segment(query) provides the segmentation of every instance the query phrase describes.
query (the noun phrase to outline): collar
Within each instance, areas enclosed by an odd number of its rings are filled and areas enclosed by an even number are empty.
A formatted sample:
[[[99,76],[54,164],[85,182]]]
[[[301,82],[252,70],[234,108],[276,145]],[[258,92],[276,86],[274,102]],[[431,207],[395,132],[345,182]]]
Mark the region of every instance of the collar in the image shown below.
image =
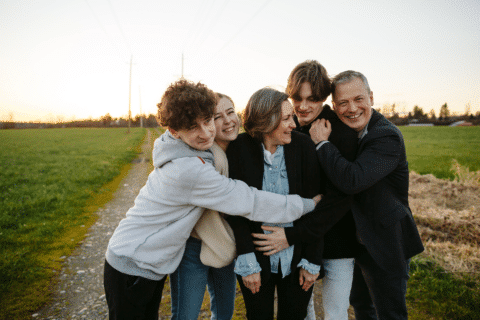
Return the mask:
[[[264,155],[264,160],[267,164],[272,165],[275,157],[283,152],[283,147],[282,145],[278,145],[276,148],[276,150],[273,154],[265,148],[264,144],[262,142],[262,146]]]
[[[368,132],[367,127],[368,129],[368,125],[366,125],[358,134],[358,138],[361,140]]]

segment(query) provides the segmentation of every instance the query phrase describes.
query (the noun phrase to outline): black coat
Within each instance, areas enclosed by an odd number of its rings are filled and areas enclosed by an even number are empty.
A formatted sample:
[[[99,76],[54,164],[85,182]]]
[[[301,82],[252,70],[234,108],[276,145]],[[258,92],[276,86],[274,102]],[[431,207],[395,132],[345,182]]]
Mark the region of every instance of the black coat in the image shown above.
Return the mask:
[[[360,142],[355,161],[349,161],[343,157],[334,144],[326,143],[317,152],[319,160],[330,180],[344,193],[354,195],[352,210],[358,234],[362,242],[376,263],[385,270],[394,273],[400,274],[405,270],[407,259],[423,251],[423,245],[410,209],[408,201],[409,174],[403,137],[399,129],[378,112],[374,111],[367,127],[367,133]]]
[[[354,258],[356,245],[355,224],[351,210],[350,210],[324,235],[324,247],[323,258],[327,259]],[[358,143],[357,132],[346,125],[338,118],[333,110],[328,105],[324,105],[322,112],[318,116],[315,120],[320,119],[326,119],[331,123],[332,131],[328,140],[337,147],[341,155],[350,161],[354,161],[357,153]],[[309,131],[311,127],[311,123],[304,126],[300,126],[296,117],[294,117],[297,126],[296,130],[310,136]],[[290,228],[286,228],[286,235],[289,240],[291,232]],[[339,212],[344,212],[342,207]]]
[[[320,182],[326,179],[320,177],[320,166],[318,162],[314,144],[308,136],[294,131],[291,143],[283,146],[290,194],[297,194],[305,198],[311,198],[316,195],[323,192]],[[261,142],[244,133],[239,135],[235,141],[231,142],[227,150],[227,155],[229,163],[229,174],[230,178],[242,180],[249,185],[258,189],[262,189],[264,170],[264,155]],[[263,233],[261,227],[262,223],[250,221],[245,218],[236,216],[227,216],[227,220],[234,231],[237,251],[238,255],[254,252],[262,269],[261,276],[262,282],[268,280],[270,273],[270,259],[261,252],[255,250],[251,233]],[[297,265],[303,257],[313,264],[321,265],[321,257],[318,253],[321,242],[316,241],[309,243],[296,242],[291,267],[292,274],[298,272]],[[306,215],[293,223],[296,224]]]

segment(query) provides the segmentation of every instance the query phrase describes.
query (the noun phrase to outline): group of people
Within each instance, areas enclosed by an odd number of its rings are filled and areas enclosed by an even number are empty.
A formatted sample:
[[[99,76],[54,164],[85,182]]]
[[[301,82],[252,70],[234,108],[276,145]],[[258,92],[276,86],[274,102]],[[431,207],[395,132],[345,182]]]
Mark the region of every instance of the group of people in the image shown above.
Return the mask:
[[[204,85],[182,79],[169,86],[158,105],[158,122],[167,129],[155,142],[153,153],[154,168],[143,188],[110,239],[106,254],[104,283],[110,319],[157,319],[166,275],[170,276],[172,319],[198,319],[206,287],[209,293],[212,319],[231,319],[234,313],[236,285],[238,280],[245,303],[247,319],[273,319],[275,291],[278,299],[276,319],[314,319],[313,286],[317,279],[322,279],[322,297],[325,319],[348,319],[348,308],[352,304],[357,319],[408,319],[405,297],[411,257],[423,251],[423,246],[408,203],[408,166],[402,134],[395,126],[373,108],[373,93],[364,74],[354,71],[345,71],[331,79],[323,66],[313,59],[296,65],[288,78],[286,93],[266,87],[251,95],[242,117],[244,133],[239,134],[240,123],[232,99],[223,94],[215,93]],[[331,94],[333,109],[324,103]]]

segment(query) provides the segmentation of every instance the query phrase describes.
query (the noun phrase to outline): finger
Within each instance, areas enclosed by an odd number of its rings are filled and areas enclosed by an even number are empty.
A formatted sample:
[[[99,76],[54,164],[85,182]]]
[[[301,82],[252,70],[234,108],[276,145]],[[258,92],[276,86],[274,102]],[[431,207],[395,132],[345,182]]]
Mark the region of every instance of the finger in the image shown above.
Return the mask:
[[[305,281],[304,285],[302,287],[303,290],[308,291],[313,284],[313,281]]]
[[[322,118],[322,120],[321,118],[319,123],[321,127],[324,127],[325,126],[325,122],[326,120]]]
[[[264,226],[262,225],[261,227],[263,230],[270,231],[274,232],[275,231],[278,229],[279,229],[279,227],[269,226]]]
[[[250,234],[253,235],[251,236],[257,238],[262,239],[268,239],[269,237],[269,235],[265,234],[255,233]]]
[[[302,274],[300,272],[299,283],[302,287],[304,283],[304,278]]]
[[[270,256],[278,252],[279,251],[275,249],[267,252],[264,252],[264,255],[269,256]]]
[[[331,124],[327,119],[326,121],[326,126],[328,130],[331,130]]]
[[[262,246],[260,247],[259,247],[254,248],[258,251],[269,251],[274,249],[270,246]]]
[[[266,246],[271,245],[270,241],[262,240],[257,240],[252,242],[255,243],[253,244],[260,246]]]

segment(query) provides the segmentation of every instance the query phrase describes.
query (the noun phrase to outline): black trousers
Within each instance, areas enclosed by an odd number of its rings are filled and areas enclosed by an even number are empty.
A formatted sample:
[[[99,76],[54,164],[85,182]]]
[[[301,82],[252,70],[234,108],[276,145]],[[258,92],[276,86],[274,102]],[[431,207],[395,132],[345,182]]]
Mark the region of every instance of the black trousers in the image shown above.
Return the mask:
[[[262,284],[258,293],[254,294],[248,288],[244,286],[242,277],[237,275],[238,282],[239,282],[245,303],[247,320],[274,320],[274,298],[275,286],[277,289],[278,304],[277,313],[277,320],[302,320],[306,318],[308,304],[313,291],[313,285],[308,291],[304,291],[300,285],[298,276],[292,279],[293,275],[291,274],[282,279],[280,269],[278,274],[272,273],[268,281]]]
[[[353,280],[350,298],[350,303],[353,307],[355,312],[355,316],[357,320],[385,320],[387,319],[404,320],[408,319],[406,303],[406,297],[407,283],[409,276],[409,260],[406,266],[406,270],[399,274],[393,274],[380,268],[370,255],[364,246],[361,246],[359,254],[355,259],[354,275]]]
[[[109,320],[118,320],[122,319],[127,320],[158,320],[159,316],[159,307],[166,276],[159,281],[151,280],[141,277],[128,275],[118,271],[111,266],[105,260],[104,275],[104,285],[109,312]]]

